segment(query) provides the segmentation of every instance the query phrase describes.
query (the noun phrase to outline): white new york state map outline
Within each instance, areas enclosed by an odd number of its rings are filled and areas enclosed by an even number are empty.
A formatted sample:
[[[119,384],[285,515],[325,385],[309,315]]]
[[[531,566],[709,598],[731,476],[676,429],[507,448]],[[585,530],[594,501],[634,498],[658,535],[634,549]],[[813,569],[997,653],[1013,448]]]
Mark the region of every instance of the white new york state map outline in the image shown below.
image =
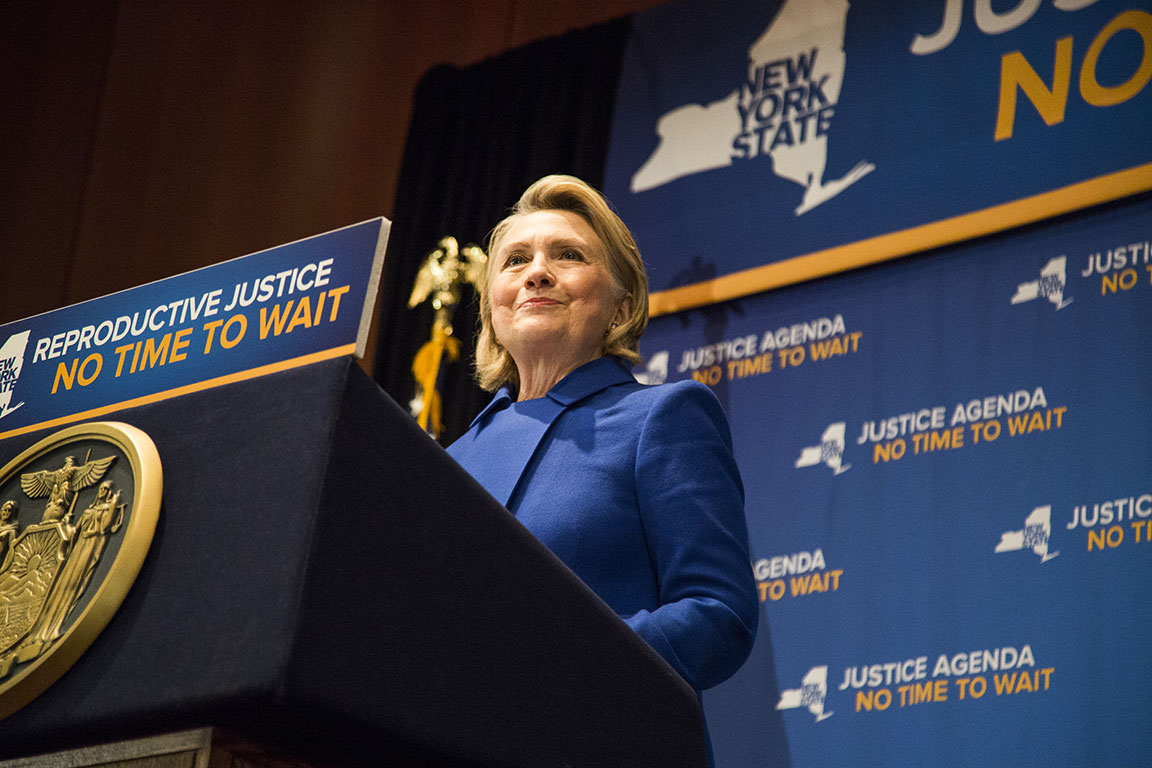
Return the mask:
[[[1003,532],[1000,540],[995,549],[995,553],[1018,551],[1026,548],[1026,533],[1029,528],[1035,528],[1042,531],[1042,535],[1033,543],[1027,545],[1035,554],[1041,556],[1041,563],[1046,562],[1057,556],[1060,552],[1050,552],[1049,547],[1051,532],[1051,505],[1045,505],[1034,509],[1025,520],[1025,528]]]
[[[733,165],[733,140],[744,132],[740,110],[743,87],[738,87],[725,98],[705,105],[688,104],[675,109],[658,118],[656,129],[660,141],[656,149],[632,177],[629,190],[634,194],[658,187],[680,178]],[[838,102],[846,66],[844,42],[849,4],[846,0],[787,0],[774,19],[748,50],[749,81],[753,81],[759,68],[766,64],[784,59],[792,59],[818,49],[811,80],[826,79],[822,91],[833,106]],[[824,176],[827,159],[827,135],[808,136],[805,141],[773,148],[767,152],[776,176],[792,181],[804,187],[803,199],[793,212],[798,216],[831,199],[875,169],[874,164],[862,160],[841,178],[825,182]]]
[[[24,355],[31,331],[26,330],[11,335],[0,347],[0,368],[5,369],[0,376],[0,419],[24,405],[22,401],[12,406],[11,402],[15,386],[22,370]]]
[[[782,690],[776,708],[777,710],[805,708],[816,717],[816,722],[820,722],[832,716],[834,712],[824,712],[824,705],[827,692],[827,680],[828,666],[813,666],[803,678],[800,688]]]

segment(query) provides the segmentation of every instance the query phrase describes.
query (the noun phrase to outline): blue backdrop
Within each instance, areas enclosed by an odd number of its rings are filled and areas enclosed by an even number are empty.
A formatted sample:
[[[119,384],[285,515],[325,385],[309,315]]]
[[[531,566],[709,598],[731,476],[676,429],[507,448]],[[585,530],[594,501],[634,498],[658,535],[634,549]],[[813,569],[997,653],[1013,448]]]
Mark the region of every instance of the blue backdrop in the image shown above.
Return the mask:
[[[1152,352],[1141,331],[1152,311],[1152,198],[1147,193],[1152,152],[1152,17],[1146,3],[1007,3],[799,0],[718,4],[683,0],[638,15],[624,63],[605,189],[636,235],[657,294],[688,287],[694,309],[655,317],[643,341],[650,382],[696,377],[712,386],[728,411],[747,492],[747,513],[764,620],[753,656],[738,675],[704,697],[720,768],[763,766],[1138,765],[1152,760],[1152,738],[1140,724],[1152,713],[1152,667],[1145,663],[1152,608],[1143,594],[1152,572]],[[843,246],[866,252],[864,270],[803,282],[846,267],[820,263]],[[788,286],[764,294],[761,276],[783,264],[772,280]]]
[[[654,320],[641,349],[672,380],[694,376],[710,383],[728,409],[745,484],[752,550],[766,620],[751,660],[737,677],[705,696],[719,766],[978,765],[1136,765],[1152,757],[1152,735],[1134,724],[1152,714],[1152,667],[1145,663],[1152,607],[1145,594],[1152,571],[1152,357],[1141,331],[1152,311],[1152,201],[1144,200],[1001,238],[726,304]],[[1041,280],[1046,265],[1065,258],[1065,282]],[[1012,303],[1029,284],[1043,282],[1049,292]],[[787,700],[807,682],[803,704]],[[808,678],[826,667],[823,684]]]

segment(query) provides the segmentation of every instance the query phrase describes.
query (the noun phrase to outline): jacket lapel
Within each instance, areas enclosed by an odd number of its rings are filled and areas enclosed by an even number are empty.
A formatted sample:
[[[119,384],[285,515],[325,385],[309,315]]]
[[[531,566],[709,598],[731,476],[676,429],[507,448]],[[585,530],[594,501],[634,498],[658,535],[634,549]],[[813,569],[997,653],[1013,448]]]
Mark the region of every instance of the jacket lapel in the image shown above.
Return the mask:
[[[499,391],[493,400],[475,419],[469,432],[461,441],[476,444],[454,445],[452,453],[468,467],[470,473],[495,498],[506,507],[543,440],[559,417],[572,405],[613,385],[636,381],[633,377],[612,358],[600,358],[575,370],[554,386],[543,398],[514,404],[506,388]],[[508,411],[497,418],[493,418],[502,411]]]
[[[506,508],[516,486],[544,437],[565,406],[545,396],[536,400],[513,404],[510,398],[504,398],[502,402],[495,401],[479,415],[480,427],[468,434],[477,443],[461,460],[475,479]]]

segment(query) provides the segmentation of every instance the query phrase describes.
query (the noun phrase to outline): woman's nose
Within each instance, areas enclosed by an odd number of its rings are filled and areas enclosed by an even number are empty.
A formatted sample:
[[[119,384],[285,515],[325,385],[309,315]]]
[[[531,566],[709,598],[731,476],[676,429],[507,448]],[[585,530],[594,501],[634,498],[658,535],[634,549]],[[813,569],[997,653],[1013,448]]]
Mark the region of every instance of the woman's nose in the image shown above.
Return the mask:
[[[546,257],[542,254],[538,254],[532,261],[525,273],[525,282],[527,286],[534,287],[549,286],[554,284],[554,277],[551,272],[551,266]]]

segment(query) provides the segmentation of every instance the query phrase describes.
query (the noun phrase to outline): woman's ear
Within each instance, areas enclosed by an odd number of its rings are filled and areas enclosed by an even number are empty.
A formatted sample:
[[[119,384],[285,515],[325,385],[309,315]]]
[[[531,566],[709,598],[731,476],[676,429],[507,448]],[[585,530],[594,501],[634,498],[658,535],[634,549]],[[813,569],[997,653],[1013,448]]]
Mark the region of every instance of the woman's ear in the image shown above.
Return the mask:
[[[632,296],[631,292],[626,292],[618,305],[617,310],[612,321],[614,325],[623,325],[630,318],[632,310]]]

